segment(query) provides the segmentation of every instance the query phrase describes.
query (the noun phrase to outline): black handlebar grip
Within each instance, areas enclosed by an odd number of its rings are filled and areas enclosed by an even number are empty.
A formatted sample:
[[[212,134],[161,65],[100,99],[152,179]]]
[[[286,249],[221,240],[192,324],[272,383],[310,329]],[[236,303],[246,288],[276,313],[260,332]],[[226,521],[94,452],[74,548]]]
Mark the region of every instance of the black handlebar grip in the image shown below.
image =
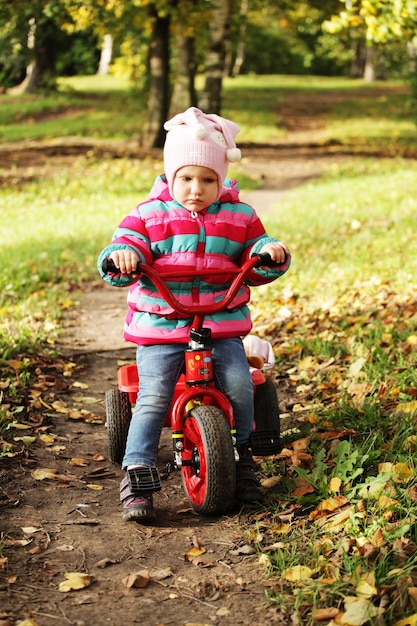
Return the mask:
[[[107,274],[112,273],[117,273],[120,271],[119,270],[114,263],[114,262],[110,257],[103,259],[102,264],[102,269],[103,273]]]
[[[268,266],[270,266],[274,264],[274,262],[271,257],[269,253],[259,253],[261,254],[258,254],[259,263],[258,261],[257,267]]]
[[[272,258],[269,253],[261,253],[257,255],[259,259],[259,262],[256,267],[269,266],[275,265],[275,261]],[[285,251],[285,256],[284,261],[280,264],[284,264],[287,260],[287,254]]]
[[[106,257],[102,262],[102,269],[103,273],[107,274],[112,273],[120,273],[120,269],[116,266],[113,260],[109,257]],[[138,260],[137,264],[136,269],[133,273],[139,273],[140,269],[140,261]]]

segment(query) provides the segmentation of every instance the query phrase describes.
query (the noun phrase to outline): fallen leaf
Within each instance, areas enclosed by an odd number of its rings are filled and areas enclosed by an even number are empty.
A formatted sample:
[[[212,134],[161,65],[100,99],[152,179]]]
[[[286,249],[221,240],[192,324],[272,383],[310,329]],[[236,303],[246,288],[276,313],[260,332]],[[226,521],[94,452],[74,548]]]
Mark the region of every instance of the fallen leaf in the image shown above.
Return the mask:
[[[153,581],[158,581],[163,580],[172,576],[173,576],[173,572],[170,568],[166,568],[164,569],[160,569],[150,570],[149,573],[150,579]]]
[[[36,469],[31,472],[31,476],[36,480],[55,479],[57,474],[58,470],[53,468],[38,468],[40,469]]]
[[[20,441],[26,445],[30,445],[36,441],[36,437],[30,436],[24,436],[20,437],[14,437],[13,440],[17,442]]]
[[[261,486],[267,489],[271,489],[277,486],[282,481],[282,477],[280,476],[274,476],[266,478],[265,478],[261,480]]]
[[[78,381],[74,381],[71,386],[73,388],[88,389],[89,385],[85,383]]]
[[[311,512],[309,516],[312,520],[326,516],[336,511],[345,505],[349,503],[349,499],[341,495],[337,495],[331,498],[326,499],[319,503],[319,504],[315,510]]]
[[[92,404],[99,403],[101,400],[94,397],[88,396],[74,396],[73,399],[74,401],[79,402],[86,404]]]
[[[37,532],[41,532],[43,530],[40,528],[32,526],[27,526],[29,527],[21,527],[22,531],[26,534],[33,534]]]
[[[325,621],[333,618],[337,616],[340,612],[340,610],[334,607],[330,607],[326,608],[320,609],[314,611],[313,616],[314,621]]]
[[[74,466],[85,467],[89,465],[90,463],[90,461],[84,458],[76,457],[72,458],[68,461],[68,463],[69,465]]]
[[[137,573],[133,573],[124,578],[122,581],[125,587],[130,588],[143,588],[147,586],[150,582],[150,578],[148,570],[143,570]]]
[[[400,620],[394,623],[393,626],[417,626],[417,614],[414,614],[406,618]]]
[[[190,558],[191,558],[202,555],[203,554],[207,551],[206,550],[204,547],[194,547],[186,553],[186,556]]]
[[[332,477],[329,483],[329,491],[336,493],[340,492],[340,489],[342,484],[342,480],[338,477]]]
[[[103,558],[95,564],[95,567],[103,569],[108,566],[117,563],[117,561],[109,558]]]
[[[361,626],[366,623],[371,619],[384,613],[384,609],[376,607],[366,598],[346,597],[345,600],[345,606],[346,610],[341,617],[340,623],[344,625],[353,626]]]
[[[92,576],[88,574],[79,572],[66,572],[64,575],[66,580],[60,583],[58,588],[60,592],[67,592],[82,589],[89,586],[92,581]]]
[[[312,577],[313,571],[309,567],[305,566],[298,565],[287,569],[284,573],[284,578],[291,582],[298,582],[304,579],[308,579]]]
[[[378,590],[376,589],[375,582],[375,572],[371,571],[366,573],[360,578],[356,587],[356,592],[358,596],[363,597],[370,598],[377,594]]]
[[[366,362],[366,361],[367,360],[362,357],[358,359],[353,363],[352,363],[350,367],[347,375],[352,378],[357,378],[359,374]]]

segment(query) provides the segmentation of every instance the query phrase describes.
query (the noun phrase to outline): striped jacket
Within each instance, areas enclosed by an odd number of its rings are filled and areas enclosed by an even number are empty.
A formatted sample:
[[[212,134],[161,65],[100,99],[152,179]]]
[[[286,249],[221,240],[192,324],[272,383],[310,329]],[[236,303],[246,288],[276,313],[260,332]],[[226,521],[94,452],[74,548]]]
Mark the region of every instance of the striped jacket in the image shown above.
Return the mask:
[[[235,268],[259,251],[265,244],[277,240],[268,236],[260,220],[252,207],[239,201],[239,188],[237,182],[231,179],[226,179],[220,199],[201,212],[193,214],[171,198],[165,176],[158,176],[148,198],[123,219],[113,236],[112,243],[103,249],[98,260],[98,269],[105,281],[114,286],[130,286],[124,332],[125,340],[138,344],[173,343],[187,343],[192,318],[185,318],[175,312],[160,295],[149,279],[142,275],[138,281],[125,275],[117,274],[104,275],[101,269],[101,261],[117,249],[133,249],[140,260],[166,273],[180,269]],[[227,310],[206,317],[204,325],[211,328],[213,338],[244,336],[250,332],[252,326],[248,305],[250,294],[249,287],[271,282],[280,276],[289,268],[290,260],[289,255],[284,264],[266,270],[254,269]],[[222,297],[234,276],[222,275],[220,281],[214,277],[177,278],[168,283],[174,294],[183,304],[214,303]]]

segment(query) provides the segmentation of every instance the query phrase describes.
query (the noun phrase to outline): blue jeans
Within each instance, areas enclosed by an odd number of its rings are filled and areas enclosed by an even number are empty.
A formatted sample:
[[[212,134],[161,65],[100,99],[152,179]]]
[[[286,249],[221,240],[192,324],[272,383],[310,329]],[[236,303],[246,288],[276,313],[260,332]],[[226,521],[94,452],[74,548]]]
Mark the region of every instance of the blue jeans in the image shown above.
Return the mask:
[[[157,452],[162,429],[172,398],[176,383],[183,369],[184,350],[189,346],[183,344],[158,344],[137,347],[137,361],[140,383],[140,389],[129,429],[125,453],[122,465],[123,469],[133,465],[142,465],[148,467],[155,467]],[[213,339],[213,361],[216,385],[229,399],[233,407],[235,417],[238,445],[246,445],[253,430],[253,404],[254,388],[241,338]]]

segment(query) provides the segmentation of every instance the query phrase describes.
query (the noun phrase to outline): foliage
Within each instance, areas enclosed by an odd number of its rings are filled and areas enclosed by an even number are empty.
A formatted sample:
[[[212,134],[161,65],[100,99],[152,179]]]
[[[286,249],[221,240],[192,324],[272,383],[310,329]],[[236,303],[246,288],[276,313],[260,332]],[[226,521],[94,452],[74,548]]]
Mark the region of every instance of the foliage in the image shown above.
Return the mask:
[[[367,41],[375,43],[385,43],[392,39],[400,39],[411,41],[415,36],[417,21],[417,13],[415,3],[407,0],[389,0],[383,3],[378,0],[343,0],[344,8],[338,15],[334,15],[326,25],[329,32],[337,32],[342,29],[347,30],[351,28],[364,31]]]

